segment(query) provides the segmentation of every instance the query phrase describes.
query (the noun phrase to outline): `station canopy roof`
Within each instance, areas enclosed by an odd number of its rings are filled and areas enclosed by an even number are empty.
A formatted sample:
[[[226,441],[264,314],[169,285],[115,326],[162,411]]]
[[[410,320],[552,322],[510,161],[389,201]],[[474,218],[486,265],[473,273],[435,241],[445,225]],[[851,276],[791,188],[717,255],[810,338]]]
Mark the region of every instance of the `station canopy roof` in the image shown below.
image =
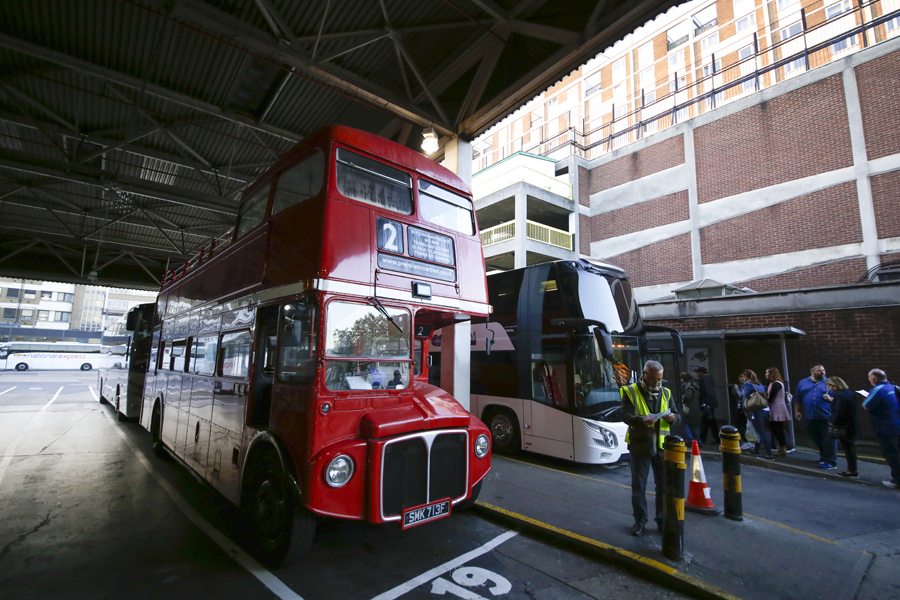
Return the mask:
[[[300,139],[323,125],[342,124],[378,134],[418,149],[424,128],[433,127],[441,137],[473,138],[640,25],[678,3],[668,0],[155,0],[32,0],[3,3],[0,33],[0,276],[156,289],[167,265],[174,266],[197,254],[204,245],[232,230],[241,191]]]

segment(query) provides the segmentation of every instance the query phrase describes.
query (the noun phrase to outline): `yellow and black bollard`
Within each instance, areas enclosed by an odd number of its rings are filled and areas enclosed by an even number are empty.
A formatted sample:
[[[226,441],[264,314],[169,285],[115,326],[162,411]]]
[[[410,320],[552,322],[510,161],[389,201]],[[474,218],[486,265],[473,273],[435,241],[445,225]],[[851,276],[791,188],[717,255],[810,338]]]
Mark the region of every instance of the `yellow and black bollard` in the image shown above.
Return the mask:
[[[666,558],[676,561],[683,561],[684,547],[684,525],[685,479],[686,463],[685,459],[686,447],[683,440],[679,436],[670,435],[665,438],[664,447],[664,488],[663,511],[663,553]]]
[[[741,449],[740,444],[740,434],[735,427],[728,425],[722,427],[720,434],[723,470],[724,504],[724,516],[730,520],[743,521],[742,512],[740,462]]]

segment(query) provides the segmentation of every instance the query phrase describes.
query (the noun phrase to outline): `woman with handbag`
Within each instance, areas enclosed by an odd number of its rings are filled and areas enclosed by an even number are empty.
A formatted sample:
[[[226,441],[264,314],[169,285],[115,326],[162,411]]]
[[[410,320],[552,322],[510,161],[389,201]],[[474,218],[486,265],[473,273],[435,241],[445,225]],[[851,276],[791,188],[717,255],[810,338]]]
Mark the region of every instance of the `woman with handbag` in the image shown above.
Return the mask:
[[[786,432],[785,428],[790,419],[790,415],[785,397],[786,393],[783,379],[777,367],[770,367],[766,372],[766,378],[770,382],[767,390],[767,394],[770,412],[769,419],[769,425],[772,433],[778,442],[780,448],[774,453],[774,457],[785,457],[787,452]]]
[[[826,382],[828,393],[823,396],[823,400],[832,402],[832,412],[828,427],[828,436],[837,439],[840,443],[844,452],[848,467],[846,471],[837,473],[845,477],[858,477],[857,466],[857,457],[855,449],[855,440],[857,436],[857,424],[855,394],[840,377],[829,377]]]
[[[760,438],[760,443],[756,445],[755,452],[758,458],[769,460],[774,460],[771,448],[771,440],[768,430],[768,423],[770,412],[766,398],[765,388],[760,383],[754,371],[747,369],[742,372],[739,378],[744,409],[747,413],[753,426]],[[763,452],[760,455],[760,445]]]

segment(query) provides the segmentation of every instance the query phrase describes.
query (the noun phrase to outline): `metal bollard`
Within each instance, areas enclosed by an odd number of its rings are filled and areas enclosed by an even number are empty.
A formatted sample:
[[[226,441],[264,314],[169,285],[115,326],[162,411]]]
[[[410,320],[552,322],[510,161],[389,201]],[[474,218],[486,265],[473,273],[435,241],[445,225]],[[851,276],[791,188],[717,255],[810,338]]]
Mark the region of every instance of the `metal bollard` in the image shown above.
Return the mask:
[[[666,558],[676,561],[683,561],[684,547],[684,508],[685,488],[684,477],[686,469],[686,463],[685,459],[686,447],[681,437],[670,435],[665,438],[664,447],[664,488],[663,511],[663,553]]]
[[[724,516],[730,520],[743,521],[742,512],[740,462],[741,449],[740,444],[740,434],[734,426],[726,425],[721,428],[720,434],[723,470],[724,504]]]

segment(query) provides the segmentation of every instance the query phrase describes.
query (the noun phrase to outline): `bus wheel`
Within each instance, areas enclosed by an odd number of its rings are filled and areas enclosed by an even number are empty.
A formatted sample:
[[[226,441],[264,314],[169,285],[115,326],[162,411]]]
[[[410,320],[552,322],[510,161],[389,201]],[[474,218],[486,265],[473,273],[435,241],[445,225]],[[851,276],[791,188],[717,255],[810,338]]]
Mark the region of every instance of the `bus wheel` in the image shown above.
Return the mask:
[[[506,409],[497,409],[489,414],[485,420],[491,432],[493,448],[501,453],[509,454],[514,453],[520,449],[520,436],[517,419],[513,413]]]
[[[473,486],[470,498],[469,498],[458,504],[455,509],[457,512],[462,511],[468,510],[474,506],[480,493],[482,485],[482,481],[480,481],[474,486]]]
[[[264,453],[256,463],[249,489],[247,508],[252,537],[257,556],[264,565],[271,567],[287,564],[302,557],[311,547],[316,527],[316,517],[306,509],[297,505],[277,455],[274,451],[270,450]]]
[[[120,412],[120,395],[118,390],[117,390],[115,402],[115,419],[118,421],[124,421],[125,419],[124,415]]]
[[[89,371],[92,369],[92,365],[89,363],[85,363],[81,365],[80,369],[83,371]]]
[[[153,454],[159,458],[168,458],[166,451],[161,438],[161,413],[160,404],[157,402],[154,407],[151,419],[151,430],[152,448]]]
[[[25,363],[20,363],[16,365],[15,369],[18,371],[24,371],[28,370],[28,365]]]

